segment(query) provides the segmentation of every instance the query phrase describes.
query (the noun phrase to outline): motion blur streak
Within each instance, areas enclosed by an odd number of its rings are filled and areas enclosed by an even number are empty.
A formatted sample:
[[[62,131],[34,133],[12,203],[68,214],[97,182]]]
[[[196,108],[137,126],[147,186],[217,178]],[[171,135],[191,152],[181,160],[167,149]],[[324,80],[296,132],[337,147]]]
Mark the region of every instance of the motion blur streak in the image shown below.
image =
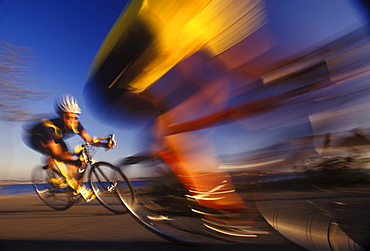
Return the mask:
[[[229,1],[193,0],[184,2],[173,0],[144,0],[142,1],[134,1],[115,25],[106,40],[104,49],[96,57],[96,64],[105,59],[108,51],[113,50],[116,43],[123,43],[127,40],[131,39],[132,29],[137,28],[146,33],[146,38],[142,33],[140,38],[147,41],[138,41],[138,43],[144,43],[142,48],[137,48],[139,55],[135,54],[122,70],[114,72],[114,81],[106,83],[110,88],[114,86],[127,89],[133,92],[142,92],[166,73],[180,61],[201,49],[207,50],[211,57],[221,53],[255,31],[265,23],[264,9],[261,1],[242,0],[236,1]],[[127,31],[125,37],[117,37],[117,32]],[[92,72],[96,71],[97,66],[93,66]]]
[[[370,206],[369,115],[370,76],[369,7],[364,0],[295,1],[258,0],[254,1],[204,0],[185,1],[149,0],[145,1],[133,1],[123,13],[104,42],[93,63],[85,91],[94,102],[91,106],[94,113],[121,128],[129,128],[133,125],[150,133],[151,146],[149,156],[161,156],[147,163],[136,163],[125,167],[132,179],[149,181],[156,184],[157,192],[141,186],[140,203],[147,205],[153,202],[163,210],[174,211],[173,205],[178,203],[169,199],[179,186],[186,192],[180,196],[182,203],[177,212],[188,209],[201,216],[201,222],[209,234],[230,240],[271,241],[276,231],[308,250],[370,250]],[[167,176],[146,170],[152,165],[166,169]],[[152,199],[166,197],[165,202]],[[168,180],[168,173],[176,176]],[[179,230],[172,227],[173,234]]]

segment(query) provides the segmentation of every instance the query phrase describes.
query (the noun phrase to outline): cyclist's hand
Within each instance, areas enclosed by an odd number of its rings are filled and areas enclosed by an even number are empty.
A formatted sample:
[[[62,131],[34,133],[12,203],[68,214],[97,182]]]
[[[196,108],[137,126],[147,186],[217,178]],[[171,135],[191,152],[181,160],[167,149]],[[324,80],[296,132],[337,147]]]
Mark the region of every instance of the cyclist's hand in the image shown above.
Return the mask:
[[[105,148],[106,151],[113,149],[117,144],[114,144],[109,142],[108,143],[107,142],[105,146],[106,150]]]
[[[115,139],[115,136],[114,135],[110,135],[110,138],[109,136],[108,141],[105,147],[106,149],[106,151],[113,149],[114,147],[118,145]]]

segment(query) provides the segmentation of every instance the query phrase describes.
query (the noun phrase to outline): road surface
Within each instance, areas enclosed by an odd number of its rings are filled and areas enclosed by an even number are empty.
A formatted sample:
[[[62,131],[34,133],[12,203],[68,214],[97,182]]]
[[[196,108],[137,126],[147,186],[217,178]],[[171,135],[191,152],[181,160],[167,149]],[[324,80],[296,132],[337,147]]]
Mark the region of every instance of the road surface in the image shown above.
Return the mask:
[[[217,240],[212,241],[208,245],[194,246],[188,246],[171,243],[158,237],[144,228],[128,215],[116,215],[103,208],[96,200],[88,204],[82,202],[65,211],[55,211],[44,205],[37,196],[7,196],[5,197],[0,197],[0,251],[21,250],[51,250],[55,251],[62,250],[174,250],[178,251],[187,250],[276,250],[304,250],[304,249],[282,238],[267,244],[261,245],[225,242]]]

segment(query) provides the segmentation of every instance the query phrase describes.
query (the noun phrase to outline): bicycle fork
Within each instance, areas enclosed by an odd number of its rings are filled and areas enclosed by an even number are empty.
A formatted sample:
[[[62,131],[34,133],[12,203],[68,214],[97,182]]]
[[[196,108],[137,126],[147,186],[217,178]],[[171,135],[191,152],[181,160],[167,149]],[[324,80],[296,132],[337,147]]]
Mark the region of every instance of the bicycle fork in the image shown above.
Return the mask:
[[[99,172],[99,173],[104,179],[105,180],[109,180],[104,173],[105,172],[103,172],[98,168],[96,169],[94,169],[95,176],[98,178],[98,182],[104,187],[100,179],[99,180],[99,175],[96,173]],[[118,183],[114,180],[115,181],[109,181],[109,186],[106,187],[106,191],[112,193],[110,192],[114,192],[116,188]]]

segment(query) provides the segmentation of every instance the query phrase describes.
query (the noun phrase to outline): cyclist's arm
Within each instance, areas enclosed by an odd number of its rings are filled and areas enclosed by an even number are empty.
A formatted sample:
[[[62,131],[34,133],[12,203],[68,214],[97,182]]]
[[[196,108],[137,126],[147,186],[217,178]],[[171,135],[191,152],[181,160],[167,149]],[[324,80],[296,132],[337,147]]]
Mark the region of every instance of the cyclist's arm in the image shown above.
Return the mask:
[[[80,136],[87,142],[90,143],[94,143],[93,139],[91,137],[85,130],[81,130],[80,132]]]
[[[100,142],[99,140],[97,141],[91,138],[91,136],[84,130],[82,130],[80,131],[80,135],[86,142],[90,143],[95,146],[100,147],[111,148],[114,147],[106,144],[108,143]]]

